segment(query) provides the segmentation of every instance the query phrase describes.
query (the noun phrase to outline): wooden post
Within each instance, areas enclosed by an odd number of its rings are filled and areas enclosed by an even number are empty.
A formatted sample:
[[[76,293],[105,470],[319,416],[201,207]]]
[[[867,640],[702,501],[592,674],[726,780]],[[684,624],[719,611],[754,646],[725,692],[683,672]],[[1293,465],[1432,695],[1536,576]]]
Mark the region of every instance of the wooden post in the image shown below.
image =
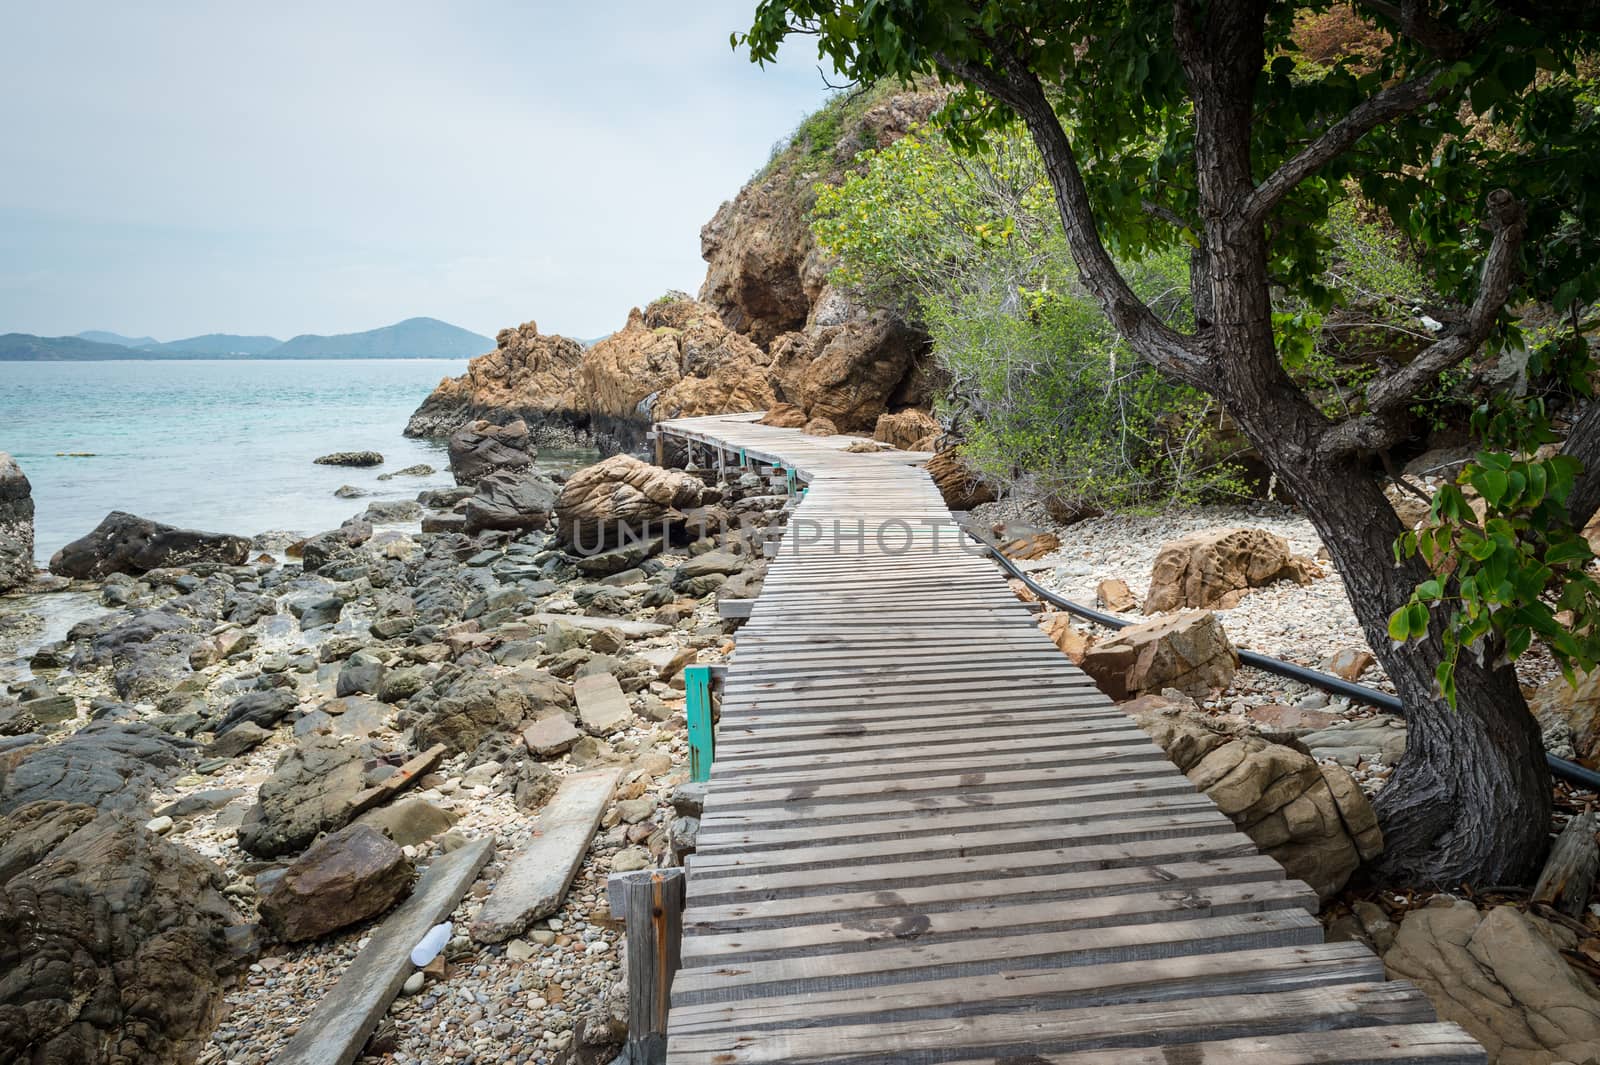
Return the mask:
[[[653,433],[654,441],[654,445],[655,463],[658,467],[665,468],[666,464],[665,457],[665,444],[663,432],[659,428]]]
[[[666,1033],[672,980],[680,965],[683,911],[685,895],[684,871],[680,868],[644,870],[610,875],[607,885],[608,904],[614,917],[619,916],[625,921],[628,998],[627,1059],[631,1065],[664,1065],[666,1058]]]
[[[1600,853],[1596,841],[1597,824],[1594,809],[1572,816],[1552,847],[1546,863],[1534,889],[1532,901],[1549,905],[1570,917],[1581,918],[1600,865]]]
[[[712,717],[712,671],[709,665],[692,665],[684,668],[686,699],[685,707],[690,749],[691,781],[704,782],[708,780],[714,755],[714,733]]]

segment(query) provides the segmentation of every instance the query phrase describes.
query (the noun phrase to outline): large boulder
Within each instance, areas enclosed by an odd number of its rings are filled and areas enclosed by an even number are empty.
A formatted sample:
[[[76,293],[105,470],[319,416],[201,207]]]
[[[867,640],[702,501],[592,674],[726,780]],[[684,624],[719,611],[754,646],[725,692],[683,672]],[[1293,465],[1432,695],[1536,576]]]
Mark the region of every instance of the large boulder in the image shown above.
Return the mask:
[[[1287,539],[1262,529],[1237,529],[1192,532],[1163,546],[1153,566],[1151,585],[1143,607],[1144,614],[1156,614],[1178,609],[1231,609],[1251,590],[1286,578],[1305,585],[1322,574],[1313,559],[1293,555]]]
[[[505,469],[487,475],[477,482],[476,494],[468,499],[463,509],[465,520],[464,531],[471,535],[484,530],[544,529],[555,509],[561,488],[553,482],[529,469],[515,470]]]
[[[414,725],[413,740],[420,747],[443,744],[450,753],[473,750],[488,735],[512,731],[522,721],[568,710],[572,704],[569,687],[549,673],[527,663],[495,676],[476,671],[463,675],[430,701],[430,708]]]
[[[303,567],[307,573],[312,573],[336,560],[350,557],[353,552],[372,537],[374,531],[371,523],[360,518],[353,518],[345,521],[339,528],[321,533],[309,538],[299,546]]]
[[[935,454],[926,464],[926,470],[938,488],[947,507],[953,510],[967,510],[994,501],[997,497],[993,485],[952,449]]]
[[[1119,701],[1141,693],[1174,688],[1189,695],[1205,696],[1215,689],[1227,688],[1239,664],[1238,655],[1215,615],[1207,611],[1188,611],[1172,616],[1127,627],[1096,643],[1084,653],[1080,666],[1108,696]]]
[[[262,889],[258,877],[258,909],[266,926],[280,941],[291,942],[314,939],[384,912],[410,891],[415,870],[400,846],[371,825],[354,823],[318,841]]]
[[[40,747],[21,747],[0,754],[0,815],[41,800],[69,802],[109,810],[145,812],[150,792],[184,772],[193,761],[196,744],[140,722],[92,722],[63,741]]]
[[[1600,1060],[1600,991],[1559,953],[1578,944],[1573,930],[1507,904],[1481,911],[1470,902],[1441,896],[1427,906],[1407,913],[1383,960],[1390,977],[1413,981],[1430,998],[1442,1020],[1458,1023],[1483,1045],[1494,1065],[1589,1065]]]
[[[567,546],[590,552],[612,547],[630,538],[646,539],[683,520],[683,511],[710,502],[705,484],[698,478],[682,471],[662,469],[627,455],[617,455],[573,473],[563,488],[557,504],[557,520],[560,539]]]
[[[841,431],[873,431],[908,372],[926,348],[926,337],[886,310],[856,313],[841,322],[787,334],[772,345],[773,371],[785,399],[805,409],[809,420],[825,419]]]
[[[364,769],[369,759],[376,761],[376,752],[371,744],[346,737],[314,735],[283,754],[270,778],[259,787],[257,803],[248,810],[237,834],[240,847],[261,859],[299,852],[322,833],[340,829],[355,817],[355,800],[364,788]]]
[[[1289,875],[1305,881],[1325,900],[1340,891],[1360,864],[1382,852],[1383,841],[1373,808],[1348,772],[1341,766],[1321,766],[1303,750],[1232,731],[1200,715],[1148,699],[1135,718],[1180,769],[1266,853],[1281,863]]]
[[[31,484],[18,465],[9,454],[0,451],[0,593],[22,586],[32,581],[35,572],[34,553],[34,506],[31,496]]]
[[[522,470],[532,466],[537,456],[537,449],[532,442],[526,423],[519,417],[502,426],[486,420],[478,420],[456,430],[449,438],[448,449],[451,472],[458,485],[475,485],[490,474],[505,470]]]
[[[873,439],[907,451],[933,451],[942,429],[940,423],[928,412],[913,407],[905,410],[881,415],[876,422],[873,432]]]
[[[225,981],[239,962],[229,943],[238,921],[219,889],[226,883],[220,870],[194,852],[166,841],[126,815],[77,804],[40,801],[0,818],[0,1001],[0,1061],[37,1064],[191,1063],[202,1050],[221,1008]]]
[[[410,418],[405,433],[409,436],[447,436],[476,419],[523,420],[534,442],[554,432],[563,436],[587,417],[587,404],[578,381],[585,350],[580,342],[563,336],[539,333],[536,322],[529,321],[518,327],[500,330],[494,351],[471,360],[463,376],[444,379]]]
[[[179,567],[202,563],[218,563],[232,566],[243,565],[249,556],[250,542],[246,537],[182,529],[114,510],[92,532],[57,551],[48,564],[50,571],[62,576],[85,579],[102,579],[115,573],[141,574],[154,569]]]
[[[1569,685],[1563,677],[1557,676],[1541,685],[1530,701],[1530,707],[1537,717],[1546,739],[1546,746],[1553,749],[1570,747],[1573,759],[1590,768],[1600,768],[1600,670],[1580,675],[1576,687]]]

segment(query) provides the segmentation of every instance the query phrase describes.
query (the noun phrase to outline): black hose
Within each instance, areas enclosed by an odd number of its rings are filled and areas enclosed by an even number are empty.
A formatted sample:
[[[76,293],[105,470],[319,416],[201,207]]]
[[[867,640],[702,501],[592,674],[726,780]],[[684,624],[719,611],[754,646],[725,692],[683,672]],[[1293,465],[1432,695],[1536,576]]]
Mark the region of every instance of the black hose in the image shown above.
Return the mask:
[[[1241,663],[1271,673],[1289,678],[1329,692],[1397,714],[1404,714],[1404,704],[1397,696],[1299,665],[1245,650],[1238,650]],[[993,545],[985,544],[989,551],[1008,573],[1022,582],[1039,598],[1064,611],[1114,630],[1120,630],[1132,622],[1066,599],[1038,584]],[[1545,758],[1552,774],[1569,783],[1600,792],[1600,774],[1578,764],[1545,752]]]

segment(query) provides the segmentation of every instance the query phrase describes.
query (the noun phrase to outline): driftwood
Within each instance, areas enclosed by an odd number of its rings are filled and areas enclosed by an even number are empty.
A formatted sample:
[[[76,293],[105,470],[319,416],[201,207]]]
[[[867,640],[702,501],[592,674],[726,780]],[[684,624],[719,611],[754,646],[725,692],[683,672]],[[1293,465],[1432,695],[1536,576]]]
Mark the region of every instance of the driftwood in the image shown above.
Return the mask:
[[[1532,901],[1548,905],[1570,917],[1580,918],[1600,868],[1600,847],[1596,841],[1597,820],[1593,809],[1571,817],[1553,846],[1533,892]]]

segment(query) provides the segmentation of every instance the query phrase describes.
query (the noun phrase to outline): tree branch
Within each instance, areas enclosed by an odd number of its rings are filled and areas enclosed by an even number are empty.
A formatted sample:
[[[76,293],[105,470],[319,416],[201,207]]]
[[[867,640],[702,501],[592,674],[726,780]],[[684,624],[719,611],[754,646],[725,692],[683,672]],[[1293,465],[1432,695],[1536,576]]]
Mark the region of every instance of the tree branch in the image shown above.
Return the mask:
[[[1072,254],[1083,281],[1116,329],[1143,358],[1172,376],[1206,392],[1216,388],[1216,377],[1200,344],[1166,325],[1133,291],[1111,257],[1099,235],[1084,180],[1073,149],[1037,77],[1005,44],[988,42],[1000,69],[938,53],[934,60],[946,72],[981,89],[1016,112],[1025,122],[1044,160]]]
[[[1562,453],[1583,462],[1583,471],[1579,474],[1567,501],[1568,513],[1575,529],[1582,530],[1600,510],[1600,401],[1592,401],[1569,431]]]
[[[1516,280],[1518,259],[1525,232],[1524,211],[1509,191],[1498,188],[1488,196],[1488,224],[1493,236],[1484,264],[1477,295],[1464,320],[1449,334],[1423,349],[1411,362],[1394,373],[1377,379],[1367,388],[1365,413],[1332,426],[1319,441],[1319,450],[1332,458],[1360,450],[1379,450],[1403,436],[1403,414],[1406,406],[1444,371],[1471,356],[1487,338]]]
[[[1356,107],[1332,125],[1303,150],[1285,162],[1259,185],[1244,205],[1243,212],[1247,224],[1261,224],[1269,212],[1306,178],[1351,147],[1364,135],[1387,122],[1418,109],[1436,96],[1435,84],[1440,72],[1433,72],[1385,88]]]

